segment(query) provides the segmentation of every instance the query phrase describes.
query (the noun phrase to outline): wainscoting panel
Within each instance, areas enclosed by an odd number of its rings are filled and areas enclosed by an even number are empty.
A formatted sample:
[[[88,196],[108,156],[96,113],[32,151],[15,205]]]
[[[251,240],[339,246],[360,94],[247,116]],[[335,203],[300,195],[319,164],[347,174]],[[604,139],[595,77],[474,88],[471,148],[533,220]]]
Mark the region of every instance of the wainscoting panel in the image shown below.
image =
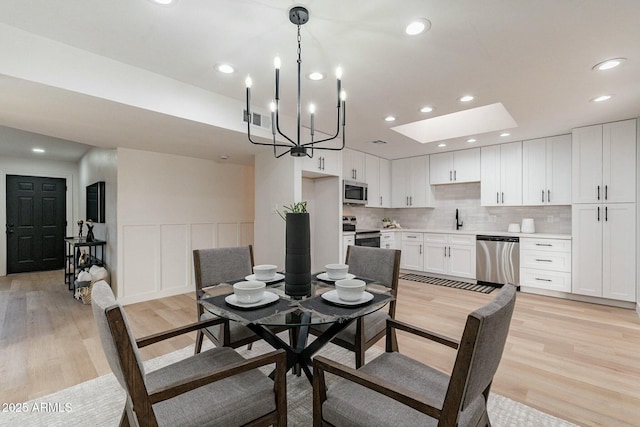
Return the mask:
[[[122,253],[123,259],[117,263],[123,270],[123,281],[119,283],[120,297],[128,298],[146,295],[146,299],[153,299],[153,295],[160,289],[159,278],[159,272],[160,268],[158,231],[157,226],[133,225],[131,226],[123,226],[122,239]]]
[[[254,224],[251,222],[244,222],[240,224],[240,241],[239,245],[241,246],[252,245],[254,240]]]
[[[240,238],[239,231],[239,223],[218,223],[217,227],[218,233],[217,232],[218,238],[217,247],[221,248],[226,247],[235,247],[239,245]]]
[[[215,223],[211,223],[207,224],[191,224],[191,250],[200,249],[215,248],[217,240],[216,237],[216,228],[217,228]]]
[[[182,288],[189,283],[190,273],[191,269],[189,265],[192,259],[190,248],[190,227],[184,223],[179,225],[164,225],[160,226],[161,240],[161,288],[163,291],[175,288]]]

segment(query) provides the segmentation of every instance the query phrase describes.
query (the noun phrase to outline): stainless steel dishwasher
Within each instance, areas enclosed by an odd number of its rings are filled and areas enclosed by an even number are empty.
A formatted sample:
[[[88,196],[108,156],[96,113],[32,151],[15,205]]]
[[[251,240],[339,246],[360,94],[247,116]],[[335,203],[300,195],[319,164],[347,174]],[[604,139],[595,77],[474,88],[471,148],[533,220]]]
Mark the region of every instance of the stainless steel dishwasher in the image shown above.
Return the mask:
[[[520,262],[519,249],[519,237],[513,237],[482,235],[477,235],[476,242],[476,278],[479,284],[491,285],[499,287],[506,283],[512,283],[519,287],[519,266]]]

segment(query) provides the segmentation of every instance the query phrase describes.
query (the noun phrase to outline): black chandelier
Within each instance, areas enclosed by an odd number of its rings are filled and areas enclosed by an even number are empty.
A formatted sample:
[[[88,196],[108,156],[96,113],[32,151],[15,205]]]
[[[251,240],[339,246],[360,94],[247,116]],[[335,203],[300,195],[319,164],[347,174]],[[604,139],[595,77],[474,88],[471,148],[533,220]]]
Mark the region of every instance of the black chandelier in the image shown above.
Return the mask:
[[[309,106],[310,119],[310,142],[301,143],[301,44],[300,27],[309,21],[309,14],[307,9],[298,5],[289,10],[289,20],[297,26],[298,57],[297,62],[297,133],[295,141],[280,130],[279,121],[279,90],[280,58],[276,57],[274,61],[275,71],[275,99],[271,104],[271,130],[273,139],[271,143],[265,143],[254,141],[251,136],[251,112],[250,107],[252,79],[248,76],[246,80],[246,115],[248,140],[253,144],[260,145],[273,146],[274,157],[278,158],[288,153],[292,156],[299,157],[305,156],[313,157],[314,150],[330,150],[337,151],[342,150],[345,146],[346,93],[341,89],[341,78],[342,72],[340,68],[336,69],[337,87],[337,122],[335,134],[325,139],[314,141],[315,125],[315,108],[313,104]],[[342,144],[340,148],[334,147],[321,147],[316,145],[339,138],[340,130],[342,125]],[[276,143],[276,132],[288,141],[288,143]],[[284,152],[277,154],[276,147],[287,148]]]

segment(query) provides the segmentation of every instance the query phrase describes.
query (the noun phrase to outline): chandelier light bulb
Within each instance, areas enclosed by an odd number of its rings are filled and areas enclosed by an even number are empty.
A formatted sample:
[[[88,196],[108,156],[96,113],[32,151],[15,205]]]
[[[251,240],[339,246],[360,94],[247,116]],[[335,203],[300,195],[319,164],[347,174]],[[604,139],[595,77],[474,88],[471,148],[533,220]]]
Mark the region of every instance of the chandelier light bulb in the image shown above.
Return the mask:
[[[247,76],[246,80],[245,78],[245,84],[247,88],[251,88],[252,86],[252,80],[250,76]]]
[[[276,56],[274,59],[274,66],[276,69],[280,69],[281,65],[281,60],[279,56]]]
[[[309,107],[309,112],[310,114],[314,114],[315,112],[315,106],[314,104],[310,104]]]
[[[341,79],[342,77],[343,71],[341,67],[337,67],[336,69],[336,73],[335,74],[337,79]]]
[[[275,102],[272,101],[270,104],[270,110],[272,113],[275,112],[276,108]]]
[[[343,89],[340,93],[340,97],[341,101],[346,101],[347,96],[345,91]]]

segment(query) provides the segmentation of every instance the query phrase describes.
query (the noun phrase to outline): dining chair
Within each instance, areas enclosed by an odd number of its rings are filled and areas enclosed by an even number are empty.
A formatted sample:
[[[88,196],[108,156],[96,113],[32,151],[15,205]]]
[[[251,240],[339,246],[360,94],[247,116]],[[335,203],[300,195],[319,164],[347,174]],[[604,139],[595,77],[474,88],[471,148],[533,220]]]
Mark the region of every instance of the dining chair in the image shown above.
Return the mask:
[[[358,370],[337,363],[323,357],[316,357],[314,361],[313,388],[314,426],[386,426],[409,425],[432,426],[490,426],[487,404],[490,388],[502,356],[506,341],[516,298],[516,287],[506,283],[493,300],[468,315],[462,336],[459,342],[435,333],[391,319],[387,321],[387,351]],[[394,351],[389,338],[391,329],[398,329],[436,342],[457,350],[456,358],[450,375]],[[328,389],[325,382],[325,372],[342,377]]]
[[[204,288],[217,285],[226,281],[241,279],[253,273],[253,267],[254,263],[252,245],[236,247],[203,249],[193,250],[196,294],[198,300],[205,295]],[[226,347],[237,348],[261,339],[258,335],[254,334],[249,328],[237,322],[224,320],[220,325],[204,329],[198,331],[196,340],[195,353],[200,353],[205,335],[216,345]],[[214,318],[215,316],[208,312],[196,301],[198,317],[199,320]]]
[[[232,348],[216,347],[150,372],[145,371],[138,349],[216,323],[220,319],[209,319],[136,340],[132,336],[125,311],[116,301],[109,285],[101,280],[92,287],[92,308],[100,339],[107,361],[116,378],[126,393],[126,401],[120,422],[121,426],[137,425],[142,426],[209,426],[269,425],[286,426],[287,420],[286,385],[286,356],[284,351],[278,350],[246,360]],[[273,382],[257,368],[275,363],[276,368]]]
[[[389,304],[388,311],[383,309],[357,319],[332,339],[332,343],[354,352],[356,368],[361,367],[365,362],[365,351],[386,335],[386,320],[395,318],[397,292],[399,280],[401,250],[387,249],[359,246],[347,246],[346,263],[349,267],[348,272],[358,277],[372,280],[388,289],[388,292],[395,298]],[[310,329],[311,334],[318,335],[327,329],[331,325],[318,325]],[[394,349],[398,348],[394,329],[391,337]]]

